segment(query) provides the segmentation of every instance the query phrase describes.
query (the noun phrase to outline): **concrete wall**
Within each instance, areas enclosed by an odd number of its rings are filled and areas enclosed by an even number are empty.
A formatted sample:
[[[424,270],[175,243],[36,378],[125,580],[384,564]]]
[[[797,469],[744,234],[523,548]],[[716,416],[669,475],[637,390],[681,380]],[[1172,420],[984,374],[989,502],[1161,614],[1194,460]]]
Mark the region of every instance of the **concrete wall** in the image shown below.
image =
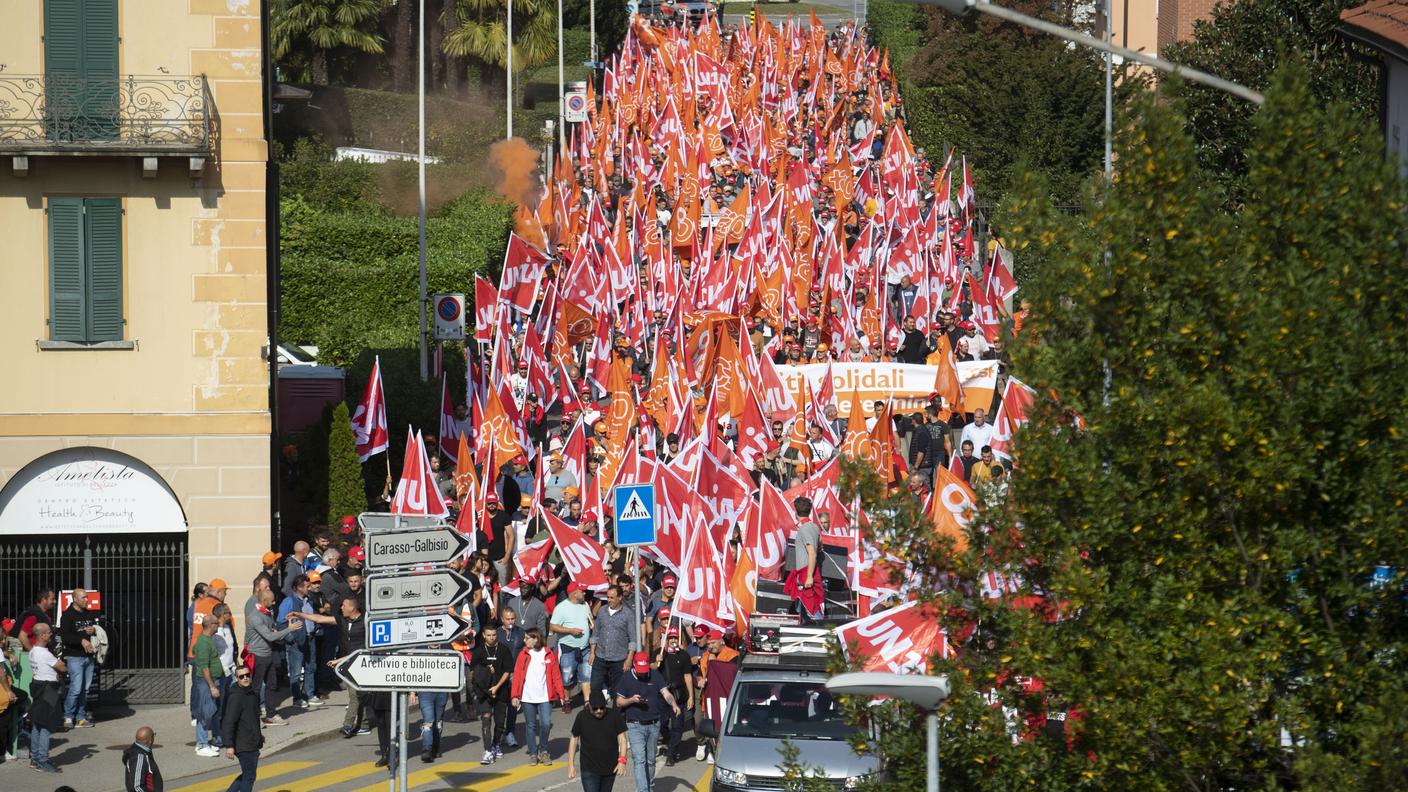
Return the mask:
[[[267,148],[262,116],[259,0],[119,0],[120,74],[156,77],[206,74],[215,99],[216,143],[200,180],[190,179],[184,158],[163,159],[155,179],[143,179],[138,158],[32,155],[27,178],[15,178],[6,159],[0,172],[0,228],[4,229],[5,276],[0,294],[0,358],[6,365],[5,395],[0,400],[0,486],[22,466],[50,450],[85,445],[108,447],[134,455],[162,473],[179,497],[190,523],[191,580],[225,576],[237,587],[246,587],[269,540],[269,439],[268,370],[260,352],[267,335],[264,172]],[[47,338],[48,286],[46,200],[53,195],[121,196],[123,205],[125,338],[136,345],[130,350],[40,350],[35,341]],[[43,73],[43,0],[9,0],[0,34],[6,68],[0,77]]]

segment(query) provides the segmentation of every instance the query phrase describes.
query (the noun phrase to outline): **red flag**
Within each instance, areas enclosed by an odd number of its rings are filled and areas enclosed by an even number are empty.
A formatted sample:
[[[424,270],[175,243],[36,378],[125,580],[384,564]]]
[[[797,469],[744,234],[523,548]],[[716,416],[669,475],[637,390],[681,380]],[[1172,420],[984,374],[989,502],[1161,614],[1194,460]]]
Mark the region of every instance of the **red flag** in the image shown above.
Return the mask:
[[[748,518],[744,524],[743,548],[745,553],[749,554],[757,568],[759,577],[772,580],[780,579],[789,538],[797,531],[797,522],[793,511],[781,493],[765,478],[760,486],[760,500],[750,504]]]
[[[484,343],[491,343],[496,326],[498,291],[493,284],[480,275],[475,275],[475,340]]]
[[[448,388],[448,376],[442,374],[442,403],[440,411],[439,432],[439,452],[453,459],[457,459],[459,455],[460,434]]]
[[[498,294],[499,300],[526,314],[531,312],[537,300],[538,292],[549,257],[511,231],[503,266]]]
[[[697,500],[687,481],[666,465],[656,464],[653,470],[654,481],[664,512],[665,519],[658,520],[657,542],[645,549],[677,573],[682,572],[684,549],[684,530],[689,520],[689,515],[697,509]]]
[[[928,607],[915,602],[911,603],[850,622],[835,629],[835,633],[852,662],[863,659],[862,671],[886,671],[898,673],[923,673],[927,671],[928,658],[935,654],[947,659],[952,652],[946,631],[938,624],[938,614]]]
[[[364,462],[373,455],[386,451],[389,445],[389,435],[385,410],[385,399],[378,358],[377,356],[361,401],[350,421],[355,438],[355,445],[360,461]]]
[[[419,432],[411,433],[409,429],[401,476],[390,508],[393,514],[448,517],[448,510],[436,485],[422,437]]]
[[[516,550],[513,557],[513,562],[517,574],[510,576],[511,580],[503,586],[502,590],[516,596],[520,594],[518,579],[526,577],[536,579],[543,567],[547,562],[554,545],[553,539],[549,536],[533,543],[524,545]]]
[[[594,592],[604,592],[609,585],[604,568],[606,552],[597,541],[570,526],[555,516],[539,508],[540,514],[544,520],[572,581],[585,584]]]
[[[1012,457],[1012,438],[1016,430],[1027,422],[1030,411],[1034,405],[1035,391],[1014,378],[1009,378],[1005,387],[1002,399],[994,421],[994,431],[989,443],[994,454],[1007,459]]]
[[[689,622],[700,623],[718,630],[724,630],[724,620],[719,613],[724,600],[725,581],[720,556],[702,516],[696,514],[682,565],[682,578],[672,615]]]

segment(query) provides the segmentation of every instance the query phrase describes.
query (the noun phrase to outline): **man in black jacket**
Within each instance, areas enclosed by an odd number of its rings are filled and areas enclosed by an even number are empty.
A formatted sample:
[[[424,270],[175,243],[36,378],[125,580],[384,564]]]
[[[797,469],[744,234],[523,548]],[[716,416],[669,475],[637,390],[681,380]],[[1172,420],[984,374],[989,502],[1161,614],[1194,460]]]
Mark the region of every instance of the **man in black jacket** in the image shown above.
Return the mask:
[[[64,649],[65,662],[68,668],[69,687],[64,706],[64,727],[93,727],[86,708],[88,695],[94,675],[95,659],[93,640],[101,613],[95,609],[89,609],[88,594],[84,588],[74,588],[72,605],[63,612],[59,632]]]
[[[142,726],[137,730],[133,744],[125,749],[122,756],[124,771],[124,792],[163,792],[164,785],[161,773],[154,756],[154,732],[149,726]]]
[[[240,773],[231,783],[226,792],[252,792],[257,775],[259,752],[263,744],[259,696],[252,682],[252,672],[242,664],[236,667],[234,687],[229,691],[221,726],[221,733],[225,756],[239,761]]]

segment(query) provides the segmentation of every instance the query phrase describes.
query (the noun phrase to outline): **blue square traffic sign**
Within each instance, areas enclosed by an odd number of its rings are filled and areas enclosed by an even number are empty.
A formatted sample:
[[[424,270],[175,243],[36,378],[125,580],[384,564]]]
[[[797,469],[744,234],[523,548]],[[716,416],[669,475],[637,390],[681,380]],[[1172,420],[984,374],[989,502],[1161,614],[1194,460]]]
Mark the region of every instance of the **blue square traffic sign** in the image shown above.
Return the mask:
[[[373,647],[385,645],[391,643],[391,623],[388,621],[376,621],[371,624],[372,628],[371,639],[368,644]]]
[[[655,491],[652,483],[619,485],[614,488],[614,518],[616,543],[618,547],[655,544],[657,535]]]

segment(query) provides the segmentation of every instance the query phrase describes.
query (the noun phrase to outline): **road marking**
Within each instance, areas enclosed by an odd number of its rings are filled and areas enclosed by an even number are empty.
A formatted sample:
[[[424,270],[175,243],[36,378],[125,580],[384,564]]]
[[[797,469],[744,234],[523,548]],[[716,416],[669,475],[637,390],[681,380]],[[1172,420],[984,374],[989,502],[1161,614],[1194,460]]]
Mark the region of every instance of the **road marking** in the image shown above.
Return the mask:
[[[693,787],[694,792],[708,792],[710,786],[710,782],[713,772],[713,767],[709,766],[702,777],[697,781]]]
[[[344,782],[377,772],[386,773],[381,768],[377,768],[373,762],[363,762],[308,777],[293,783],[264,788],[266,792],[314,792]],[[373,787],[380,789],[385,783]]]
[[[456,787],[467,792],[490,792],[556,770],[565,770],[565,763],[546,767],[535,765],[525,765],[505,770],[490,770],[488,766],[466,761],[462,762],[441,762],[425,769],[409,772],[407,776],[408,789],[428,784],[451,782],[453,776],[463,776],[477,770],[484,774],[470,779],[467,786]],[[381,781],[361,788],[354,792],[382,792],[387,783]],[[408,761],[416,758],[414,754],[408,754]]]
[[[269,764],[259,767],[259,780],[262,786],[264,781],[274,777],[303,770],[320,764],[316,761],[282,761]],[[223,792],[239,773],[235,773],[218,778],[172,789],[170,792]]]

